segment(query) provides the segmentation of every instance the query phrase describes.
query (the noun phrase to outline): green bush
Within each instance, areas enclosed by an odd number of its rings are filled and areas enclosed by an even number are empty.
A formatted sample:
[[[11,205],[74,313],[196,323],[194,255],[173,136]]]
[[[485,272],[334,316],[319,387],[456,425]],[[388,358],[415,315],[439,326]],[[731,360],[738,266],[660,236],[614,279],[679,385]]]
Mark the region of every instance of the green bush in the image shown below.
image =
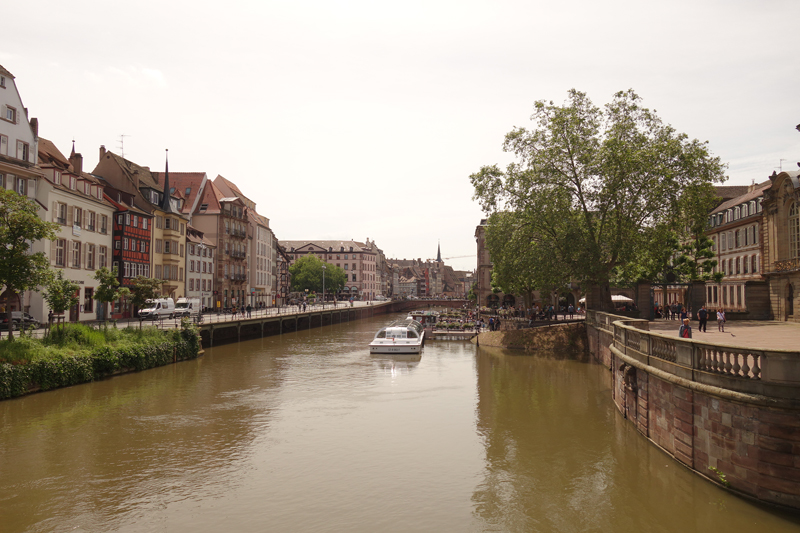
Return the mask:
[[[196,358],[201,347],[198,327],[186,320],[181,330],[162,331],[155,328],[94,330],[79,324],[69,324],[63,331],[42,340],[26,338],[13,341],[0,341],[0,399],[18,396],[37,388],[45,390],[97,380],[119,371],[142,370],[164,365],[177,360]]]

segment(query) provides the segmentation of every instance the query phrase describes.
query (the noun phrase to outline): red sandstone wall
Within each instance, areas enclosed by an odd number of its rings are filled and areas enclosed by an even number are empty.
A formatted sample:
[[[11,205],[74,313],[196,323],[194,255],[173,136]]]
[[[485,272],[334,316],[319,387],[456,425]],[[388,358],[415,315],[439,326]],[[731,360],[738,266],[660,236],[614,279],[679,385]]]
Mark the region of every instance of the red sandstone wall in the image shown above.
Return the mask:
[[[608,333],[587,327],[588,342],[591,353],[598,361],[611,366],[613,373],[612,398],[620,413],[633,423],[639,432],[668,453],[700,474],[716,482],[722,481],[709,467],[715,468],[724,475],[731,488],[768,502],[800,508],[800,412],[788,408],[778,409],[737,402],[676,385],[637,369],[634,378],[626,384],[623,364],[608,350],[613,339]]]

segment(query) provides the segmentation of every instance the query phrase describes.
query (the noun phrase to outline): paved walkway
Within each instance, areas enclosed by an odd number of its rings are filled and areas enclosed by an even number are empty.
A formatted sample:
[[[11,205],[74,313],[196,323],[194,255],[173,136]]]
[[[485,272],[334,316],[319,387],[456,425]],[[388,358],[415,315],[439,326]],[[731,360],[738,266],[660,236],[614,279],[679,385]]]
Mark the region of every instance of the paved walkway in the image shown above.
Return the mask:
[[[722,344],[745,346],[761,349],[775,349],[800,351],[800,323],[769,321],[729,321],[725,323],[725,332],[719,332],[716,320],[709,320],[707,332],[698,332],[698,321],[691,321],[693,339]],[[650,322],[650,330],[677,337],[681,322],[677,320],[659,320]]]

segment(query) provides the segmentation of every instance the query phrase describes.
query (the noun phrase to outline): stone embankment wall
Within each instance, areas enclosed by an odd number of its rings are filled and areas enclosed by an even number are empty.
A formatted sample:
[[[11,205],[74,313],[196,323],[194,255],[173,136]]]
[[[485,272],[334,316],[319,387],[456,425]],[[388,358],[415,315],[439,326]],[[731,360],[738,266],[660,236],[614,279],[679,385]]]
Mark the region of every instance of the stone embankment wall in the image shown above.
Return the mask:
[[[587,320],[588,347],[592,357],[612,371],[612,396],[619,411],[645,437],[686,466],[712,481],[740,493],[767,502],[800,509],[800,352],[764,351],[745,347],[725,346],[671,337],[647,331],[648,323],[591,311]]]
[[[583,323],[574,323],[516,330],[507,330],[482,332],[471,342],[476,342],[481,346],[486,346],[525,350],[529,352],[540,352],[555,353],[577,357],[582,357],[587,353],[586,330]]]

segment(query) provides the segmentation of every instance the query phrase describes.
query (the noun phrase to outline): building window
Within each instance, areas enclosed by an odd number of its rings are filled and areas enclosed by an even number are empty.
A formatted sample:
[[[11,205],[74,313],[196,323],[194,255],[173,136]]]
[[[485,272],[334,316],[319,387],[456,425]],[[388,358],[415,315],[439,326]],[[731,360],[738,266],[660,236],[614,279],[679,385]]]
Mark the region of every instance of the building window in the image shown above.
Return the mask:
[[[95,261],[96,245],[92,244],[87,244],[87,249],[86,268],[91,270],[95,270]]]
[[[95,231],[96,223],[96,213],[92,211],[88,212],[88,221],[87,228],[88,230],[93,232]]]
[[[8,155],[8,137],[5,135],[0,135],[0,155]]]
[[[129,248],[129,240],[128,238],[124,238],[123,241],[123,250],[128,250]]]
[[[63,203],[57,203],[57,217],[56,221],[63,225],[67,225],[67,205]]]
[[[735,273],[738,275],[739,274],[741,274],[741,258],[737,257],[736,259],[735,266],[736,264],[736,269]]]
[[[99,255],[98,267],[103,268],[107,266],[107,247],[105,246],[100,246]]]
[[[758,266],[757,257],[755,254],[751,259],[751,270],[754,274],[758,272]]]
[[[56,240],[55,261],[56,266],[65,267],[66,265],[65,261],[66,257],[66,241],[63,239]]]
[[[72,268],[80,268],[81,264],[81,242],[77,241],[73,241],[72,246]]]
[[[146,245],[145,241],[140,241],[139,247],[139,251],[143,253],[146,252]]]
[[[357,281],[356,275],[354,272],[352,275],[352,280],[353,282]]]
[[[4,119],[13,123],[16,123],[17,119],[17,112],[15,108],[8,106],[6,106],[5,114],[4,115]]]
[[[121,248],[121,240],[117,239],[116,241],[115,239],[115,249],[120,250]]]

